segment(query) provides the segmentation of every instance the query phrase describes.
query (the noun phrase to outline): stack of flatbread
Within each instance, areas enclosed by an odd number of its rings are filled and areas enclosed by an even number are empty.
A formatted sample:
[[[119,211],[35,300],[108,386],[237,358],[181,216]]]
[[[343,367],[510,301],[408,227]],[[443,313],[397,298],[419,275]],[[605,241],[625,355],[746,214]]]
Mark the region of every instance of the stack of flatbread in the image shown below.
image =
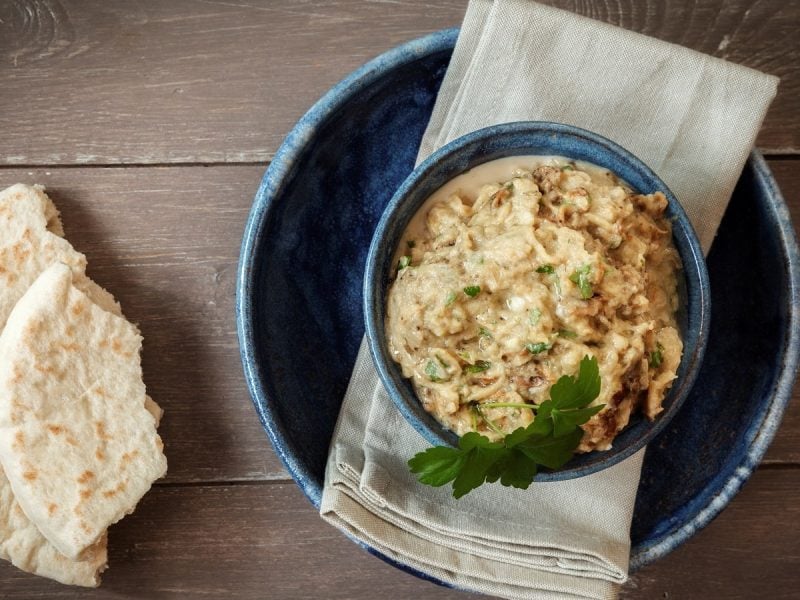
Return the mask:
[[[154,481],[166,474],[166,460],[157,427],[162,411],[146,394],[140,364],[141,337],[137,328],[125,319],[115,298],[86,276],[86,258],[66,241],[58,212],[42,187],[16,184],[0,193],[0,425],[0,555],[18,568],[68,584],[96,587],[107,562],[107,528],[132,511]]]

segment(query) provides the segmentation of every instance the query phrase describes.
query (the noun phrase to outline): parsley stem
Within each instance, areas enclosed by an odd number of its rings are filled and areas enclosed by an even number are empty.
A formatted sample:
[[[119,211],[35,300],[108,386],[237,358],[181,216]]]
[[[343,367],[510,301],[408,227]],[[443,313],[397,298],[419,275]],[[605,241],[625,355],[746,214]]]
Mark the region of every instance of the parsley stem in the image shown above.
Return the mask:
[[[499,435],[503,436],[507,435],[500,428],[497,424],[487,417],[486,417],[481,409],[478,405],[475,405],[475,409],[484,421],[493,431]]]
[[[483,408],[524,408],[529,409],[534,411],[538,408],[534,405],[525,403],[501,402],[495,403],[482,403],[479,405]]]

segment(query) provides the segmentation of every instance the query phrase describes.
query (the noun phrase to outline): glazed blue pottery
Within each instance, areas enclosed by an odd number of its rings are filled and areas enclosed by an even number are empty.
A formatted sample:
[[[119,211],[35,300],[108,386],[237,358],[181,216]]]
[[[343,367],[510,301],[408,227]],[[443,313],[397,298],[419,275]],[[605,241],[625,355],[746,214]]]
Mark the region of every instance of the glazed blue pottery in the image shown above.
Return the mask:
[[[319,507],[329,444],[359,345],[363,337],[362,284],[367,251],[376,226],[393,193],[413,170],[417,150],[457,37],[457,30],[446,30],[405,44],[366,64],[327,93],[292,130],[272,161],[257,191],[244,234],[237,279],[237,326],[246,381],[260,420],[277,453],[310,501]],[[707,259],[713,310],[705,357],[691,392],[673,419],[648,446],[631,529],[633,569],[663,556],[701,529],[730,501],[758,463],[774,435],[790,395],[797,364],[800,329],[800,260],[788,212],[764,159],[754,151],[744,170]]]
[[[484,128],[454,140],[433,153],[408,176],[393,196],[377,225],[367,256],[364,280],[364,311],[367,337],[374,362],[384,387],[400,412],[412,426],[433,445],[457,446],[459,437],[441,425],[422,407],[409,380],[403,377],[399,365],[392,360],[384,328],[387,292],[393,277],[394,257],[408,224],[428,197],[451,179],[485,162],[510,156],[533,155],[556,155],[592,163],[613,172],[639,193],[663,192],[669,201],[665,216],[673,223],[673,240],[682,262],[679,323],[684,350],[677,376],[663,402],[663,411],[654,422],[639,414],[633,415],[629,424],[615,439],[611,450],[577,455],[557,471],[542,469],[536,476],[537,481],[565,480],[594,473],[618,463],[639,450],[664,428],[679,409],[695,381],[705,350],[711,312],[708,273],[697,236],[684,211],[664,182],[641,161],[619,145],[597,134],[565,124],[541,122],[514,122]]]

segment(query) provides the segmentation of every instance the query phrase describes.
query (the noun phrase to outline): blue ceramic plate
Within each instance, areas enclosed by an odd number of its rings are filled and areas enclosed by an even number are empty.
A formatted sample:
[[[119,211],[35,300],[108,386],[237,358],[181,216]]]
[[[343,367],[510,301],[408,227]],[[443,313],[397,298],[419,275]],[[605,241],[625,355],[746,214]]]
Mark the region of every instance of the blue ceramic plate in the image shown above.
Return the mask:
[[[258,189],[244,235],[237,284],[237,323],[245,375],[258,415],[276,451],[311,502],[318,507],[328,446],[363,331],[361,286],[366,254],[377,221],[396,188],[409,175],[457,36],[457,30],[445,30],[400,46],[365,65],[331,90],[298,123],[279,150]],[[789,215],[764,159],[755,151],[745,167],[707,261],[711,284],[713,313],[705,359],[693,390],[674,419],[648,447],[632,525],[632,568],[640,566],[667,554],[709,522],[730,501],[758,463],[774,435],[791,392],[800,343],[800,259]]]

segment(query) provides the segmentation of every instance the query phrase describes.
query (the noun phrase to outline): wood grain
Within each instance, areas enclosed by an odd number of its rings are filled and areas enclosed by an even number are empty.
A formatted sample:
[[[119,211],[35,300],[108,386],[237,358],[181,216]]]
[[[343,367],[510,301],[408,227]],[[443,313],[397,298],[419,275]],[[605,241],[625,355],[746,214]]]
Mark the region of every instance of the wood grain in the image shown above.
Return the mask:
[[[0,4],[0,164],[49,165],[57,164],[253,162],[269,160],[292,125],[330,86],[372,57],[407,40],[445,27],[458,26],[466,4],[458,0],[339,0],[330,2],[190,0],[129,2],[125,0],[11,0]],[[548,3],[778,75],[783,81],[757,143],[771,152],[791,152],[800,150],[800,42],[796,33],[800,15],[800,0],[597,0],[552,0]]]
[[[157,487],[145,498],[138,510],[110,530],[110,568],[100,589],[79,595],[94,600],[109,598],[255,598],[294,599],[320,597],[333,599],[378,598],[389,600],[419,597],[433,600],[477,597],[470,594],[445,589],[412,577],[367,554],[321,520],[292,484],[246,484],[237,486]],[[750,600],[769,581],[769,597],[777,600],[795,598],[800,568],[799,505],[792,500],[800,484],[800,469],[759,471],[727,510],[695,538],[664,559],[637,572],[622,591],[622,600],[665,598],[688,599],[715,598]],[[75,590],[19,572],[1,562],[2,598],[12,600],[42,597],[64,600],[79,597]],[[780,513],[787,526],[776,529],[774,515]]]

